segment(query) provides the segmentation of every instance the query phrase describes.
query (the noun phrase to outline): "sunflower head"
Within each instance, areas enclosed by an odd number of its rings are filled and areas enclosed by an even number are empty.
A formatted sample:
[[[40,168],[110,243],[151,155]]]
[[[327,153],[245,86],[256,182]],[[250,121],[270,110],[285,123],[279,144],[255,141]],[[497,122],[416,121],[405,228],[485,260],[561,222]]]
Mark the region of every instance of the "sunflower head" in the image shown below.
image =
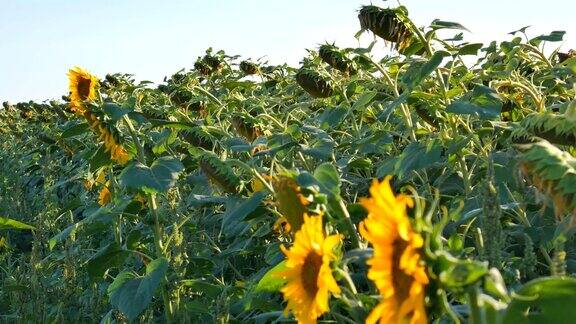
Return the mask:
[[[378,36],[389,42],[394,43],[397,50],[402,51],[410,46],[414,40],[412,31],[411,31],[406,22],[407,18],[407,10],[403,7],[385,9],[375,6],[365,6],[360,9],[358,17],[362,29],[371,31]]]
[[[81,105],[82,102],[95,100],[97,97],[98,79],[85,70],[79,67],[75,67],[69,70],[68,74],[69,80],[70,99],[71,103],[77,105]]]
[[[253,142],[257,138],[263,135],[263,132],[261,128],[257,123],[257,119],[249,115],[242,114],[238,114],[233,117],[231,121],[232,125],[236,132],[250,142]]]
[[[192,128],[184,130],[179,132],[179,137],[186,142],[196,147],[200,147],[208,150],[212,150],[215,145],[215,140],[212,135],[205,130],[201,126],[197,126]]]
[[[218,71],[222,69],[223,65],[223,64],[220,58],[217,57],[210,54],[206,54],[203,58],[202,60],[214,71]]]
[[[414,232],[407,214],[407,208],[414,206],[411,198],[401,194],[395,196],[390,185],[390,178],[386,177],[381,183],[375,181],[370,189],[371,197],[363,199],[361,202],[368,212],[367,218],[360,224],[359,228],[361,235],[373,245],[374,253],[373,257],[367,262],[370,267],[368,276],[375,284],[382,297],[382,301],[376,306],[367,319],[367,323],[401,323],[406,322],[415,323],[426,323],[425,305],[424,301],[425,293],[424,289],[428,282],[428,278],[421,258],[420,251],[423,245],[423,239],[420,234]]]
[[[354,66],[352,61],[345,56],[338,48],[333,45],[325,44],[320,46],[318,53],[321,59],[327,64],[343,73],[352,75],[356,73],[356,70]]]
[[[212,72],[212,68],[206,63],[199,59],[199,60],[194,63],[194,69],[200,72],[201,75],[205,76],[209,76]]]
[[[111,201],[111,192],[109,188],[109,186],[110,184],[108,180],[103,186],[99,194],[99,196],[98,201],[99,205],[103,206],[107,204]]]
[[[312,202],[308,199],[307,199],[303,192],[303,188],[300,187],[294,176],[287,174],[283,174],[272,177],[272,185],[274,189],[276,203],[278,210],[286,219],[293,231],[298,231],[304,222],[304,215],[311,213],[308,207]]]
[[[200,116],[204,117],[208,114],[207,107],[207,103],[205,100],[199,99],[197,98],[190,102],[189,101],[188,108],[191,110],[197,112]]]
[[[203,172],[213,183],[217,184],[220,188],[229,193],[236,193],[240,192],[241,186],[241,181],[232,168],[213,153],[207,152],[199,157],[199,164],[200,168]]]
[[[247,75],[251,75],[258,74],[260,71],[258,65],[252,62],[248,61],[242,61],[239,66],[241,71],[245,74]]]
[[[295,75],[297,83],[308,93],[315,98],[325,98],[330,97],[333,93],[334,89],[331,81],[328,76],[321,75],[320,73],[314,70],[307,68],[301,68]]]
[[[324,232],[321,215],[312,216],[304,215],[304,222],[301,228],[296,232],[293,246],[289,250],[281,245],[282,252],[287,256],[286,270],[280,274],[286,281],[286,285],[281,290],[287,303],[285,314],[292,312],[299,323],[315,323],[317,318],[329,311],[329,302],[330,294],[339,294],[340,290],[332,274],[330,263],[338,258],[333,250],[338,246],[341,240],[341,235],[331,235],[326,237]]]

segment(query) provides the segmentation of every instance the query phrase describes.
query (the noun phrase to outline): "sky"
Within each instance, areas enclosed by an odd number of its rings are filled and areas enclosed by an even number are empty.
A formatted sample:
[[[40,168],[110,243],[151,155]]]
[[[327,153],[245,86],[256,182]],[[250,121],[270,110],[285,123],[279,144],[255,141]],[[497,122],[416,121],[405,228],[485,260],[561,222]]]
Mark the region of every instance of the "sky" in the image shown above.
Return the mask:
[[[357,11],[361,5],[372,4],[384,7],[396,6],[398,2],[374,0],[292,0],[288,1],[262,0],[162,0],[0,0],[0,102],[39,101],[56,98],[67,93],[67,70],[75,66],[81,66],[101,78],[107,73],[133,73],[137,79],[158,82],[182,68],[191,68],[197,57],[203,55],[208,47],[225,50],[227,54],[256,59],[264,56],[271,64],[288,63],[296,67],[308,49],[312,49],[327,41],[342,47],[367,46],[373,38],[369,35],[362,36],[359,43],[353,36],[359,29]],[[462,23],[472,32],[465,34],[465,41],[487,43],[492,40],[506,40],[512,38],[507,33],[528,25],[532,26],[527,31],[529,36],[536,36],[556,30],[567,31],[563,42],[548,45],[550,49],[560,46],[564,51],[576,47],[576,26],[573,22],[576,4],[573,0],[523,1],[486,0],[482,1],[444,0],[400,0],[408,9],[412,20],[419,26],[427,26],[435,18]]]

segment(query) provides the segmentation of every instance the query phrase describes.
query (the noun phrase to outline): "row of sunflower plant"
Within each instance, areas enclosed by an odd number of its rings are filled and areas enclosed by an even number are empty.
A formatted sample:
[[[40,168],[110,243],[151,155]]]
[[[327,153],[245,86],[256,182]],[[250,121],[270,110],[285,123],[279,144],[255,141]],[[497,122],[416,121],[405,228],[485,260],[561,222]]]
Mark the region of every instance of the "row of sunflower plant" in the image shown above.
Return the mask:
[[[68,72],[70,92],[58,102],[5,104],[0,113],[0,301],[0,317],[9,322],[253,322],[424,323],[428,322],[485,323],[569,322],[576,314],[571,306],[576,298],[575,184],[574,169],[576,55],[555,50],[547,56],[543,45],[561,41],[564,31],[530,38],[526,27],[512,33],[512,40],[487,44],[465,42],[461,23],[436,20],[423,29],[416,26],[405,7],[387,8],[366,5],[358,11],[360,29],[375,38],[367,47],[339,48],[334,44],[323,44],[303,59],[299,68],[246,59],[210,49],[196,60],[191,70],[182,69],[156,86],[147,81],[136,82],[130,74],[108,74],[101,80],[79,66]]]

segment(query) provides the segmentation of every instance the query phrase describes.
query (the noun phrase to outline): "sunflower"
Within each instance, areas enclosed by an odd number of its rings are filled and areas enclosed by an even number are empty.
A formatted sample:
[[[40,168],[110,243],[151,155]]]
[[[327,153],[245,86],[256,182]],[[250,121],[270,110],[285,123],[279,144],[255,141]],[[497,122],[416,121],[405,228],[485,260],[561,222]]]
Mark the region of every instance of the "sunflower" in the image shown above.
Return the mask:
[[[331,235],[325,238],[322,222],[322,216],[309,216],[305,213],[303,225],[295,235],[294,245],[289,250],[281,245],[281,249],[287,258],[286,264],[287,270],[281,273],[282,278],[288,281],[281,291],[286,301],[285,316],[291,311],[299,323],[316,323],[316,318],[329,311],[328,301],[331,293],[339,294],[340,290],[332,274],[330,262],[336,259],[333,249],[341,242],[341,235]]]
[[[380,184],[376,180],[370,188],[371,198],[365,198],[360,201],[368,212],[368,216],[359,226],[360,233],[374,246],[374,256],[367,262],[370,267],[368,274],[368,278],[374,281],[383,299],[374,309],[368,317],[365,323],[409,323],[414,324],[427,322],[424,303],[425,287],[428,283],[425,267],[421,264],[420,251],[423,245],[423,239],[420,234],[414,232],[406,212],[407,207],[413,207],[413,202],[410,197],[400,194],[395,196],[390,185],[390,177],[386,177]]]
[[[109,189],[110,182],[109,181],[105,183],[100,192],[98,202],[101,206],[103,206],[107,204],[111,201],[111,192]]]
[[[117,134],[114,133],[114,129],[110,126],[105,123],[100,121],[98,117],[93,113],[89,111],[85,111],[84,116],[88,123],[91,129],[98,135],[99,139],[103,141],[106,149],[111,155],[111,159],[117,162],[122,165],[126,164],[130,158],[127,152],[124,148],[119,142]]]
[[[69,77],[70,103],[71,110],[77,115],[81,115],[85,113],[84,101],[88,101],[95,100],[97,97],[96,89],[98,85],[98,79],[85,70],[79,67],[74,68],[69,70],[68,77]]]
[[[300,187],[297,182],[293,177],[286,175],[280,175],[272,178],[272,185],[275,191],[275,196],[277,204],[278,210],[285,218],[293,231],[298,231],[302,225],[304,220],[303,214],[309,212],[307,207],[310,203],[303,195]]]

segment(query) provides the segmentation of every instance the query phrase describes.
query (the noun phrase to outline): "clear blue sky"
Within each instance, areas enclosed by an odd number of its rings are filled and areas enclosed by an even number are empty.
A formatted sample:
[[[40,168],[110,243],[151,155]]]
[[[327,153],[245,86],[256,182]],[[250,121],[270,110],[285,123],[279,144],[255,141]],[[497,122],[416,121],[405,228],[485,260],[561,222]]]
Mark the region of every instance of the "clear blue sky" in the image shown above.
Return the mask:
[[[358,46],[353,36],[359,28],[356,11],[362,5],[371,2],[356,0],[293,0],[289,1],[241,0],[182,1],[178,0],[151,1],[145,0],[66,0],[0,0],[0,101],[42,100],[59,97],[67,91],[66,71],[77,64],[101,77],[110,72],[133,73],[137,79],[160,82],[165,75],[169,75],[184,67],[191,68],[195,59],[209,47],[252,58],[266,56],[271,63],[287,62],[295,66],[306,53],[304,48],[312,48],[325,41],[335,41],[340,46]],[[566,30],[565,42],[559,45],[564,49],[576,48],[576,27],[574,23],[576,4],[573,0],[525,1],[488,0],[484,1],[428,0],[403,0],[413,20],[420,26],[427,25],[435,18],[460,22],[473,32],[465,37],[472,41],[502,40],[511,37],[506,33],[527,25],[533,25],[528,31],[533,37],[554,30]],[[384,6],[396,5],[396,2],[373,0],[373,4]],[[365,36],[361,41],[366,45],[371,39]]]

